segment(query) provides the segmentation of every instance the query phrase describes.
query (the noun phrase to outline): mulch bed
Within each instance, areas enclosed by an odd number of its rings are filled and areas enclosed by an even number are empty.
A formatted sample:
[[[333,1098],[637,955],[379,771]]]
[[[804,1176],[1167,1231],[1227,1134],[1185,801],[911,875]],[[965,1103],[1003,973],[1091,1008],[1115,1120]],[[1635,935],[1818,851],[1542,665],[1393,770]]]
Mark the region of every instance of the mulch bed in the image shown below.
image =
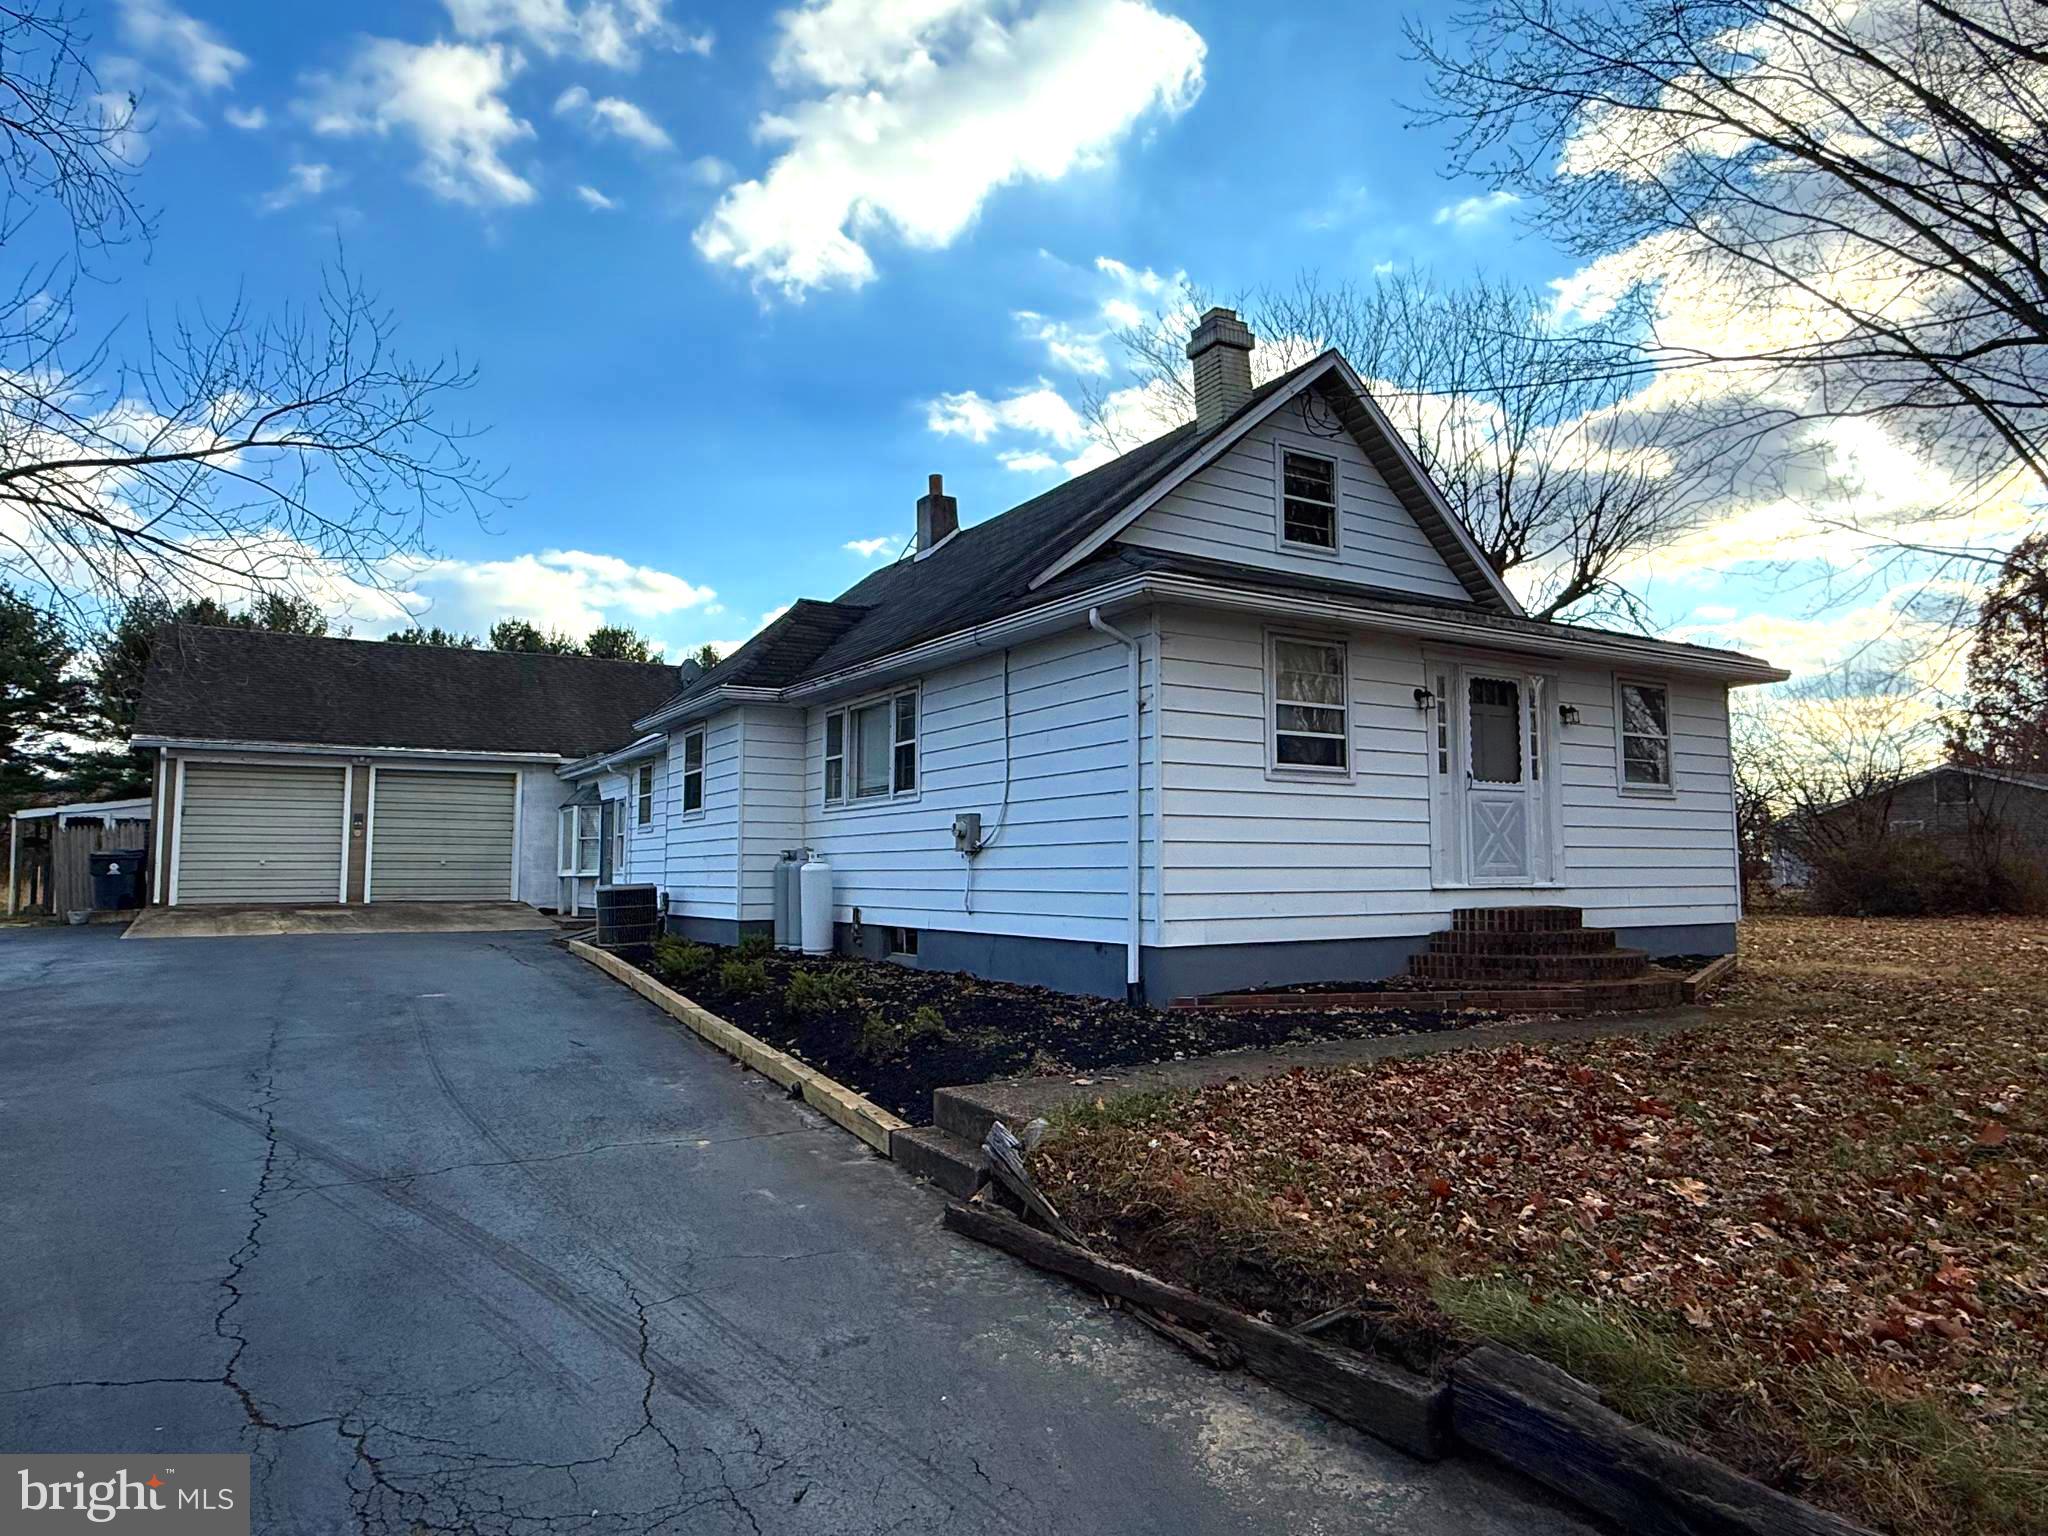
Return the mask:
[[[1494,1022],[1500,1014],[1400,1009],[1320,1009],[1283,1012],[1181,1013],[884,962],[771,954],[752,957],[765,971],[766,985],[758,991],[736,992],[720,983],[720,969],[737,952],[716,948],[714,964],[685,980],[665,974],[655,962],[644,968],[729,1022],[800,1059],[918,1126],[931,1123],[933,1090],[1023,1074],[1061,1075],[1140,1066],[1160,1061],[1329,1040],[1371,1038]],[[849,993],[844,1004],[810,1014],[796,1013],[785,1002],[792,979],[801,974],[838,982]],[[925,1008],[936,1010],[944,1030],[918,1034],[910,1022]]]

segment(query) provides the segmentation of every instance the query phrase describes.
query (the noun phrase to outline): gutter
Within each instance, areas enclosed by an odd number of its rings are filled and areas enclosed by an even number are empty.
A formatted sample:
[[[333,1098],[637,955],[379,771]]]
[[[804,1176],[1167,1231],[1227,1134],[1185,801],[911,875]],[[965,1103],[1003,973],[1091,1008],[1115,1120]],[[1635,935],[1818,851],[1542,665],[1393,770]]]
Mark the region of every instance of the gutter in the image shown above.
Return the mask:
[[[748,690],[768,701],[794,703],[862,684],[880,674],[926,670],[955,656],[1013,645],[1023,634],[1083,620],[1090,609],[1106,609],[1149,600],[1305,617],[1473,647],[1514,650],[1605,664],[1620,663],[1730,680],[1740,685],[1787,680],[1791,673],[1761,662],[1699,654],[1671,643],[1621,636],[1597,639],[1571,634],[1533,634],[1407,611],[1396,606],[1253,591],[1197,577],[1147,572],[947,635],[780,690]]]
[[[642,737],[622,748],[570,762],[557,769],[557,776],[569,782],[606,771],[612,767],[655,755],[666,745],[666,732]]]
[[[715,712],[724,705],[780,702],[785,691],[780,689],[721,685],[707,692],[690,695],[666,705],[632,723],[633,730],[642,731]]]
[[[405,748],[322,743],[274,742],[238,739],[189,738],[136,734],[129,740],[133,747],[250,752],[284,755],[346,755],[379,758],[423,759],[478,759],[516,763],[555,764],[565,761],[560,753],[487,751],[453,748]]]
[[[1141,914],[1142,910],[1141,821],[1142,810],[1141,671],[1142,650],[1139,641],[1103,620],[1099,607],[1091,607],[1087,615],[1089,627],[1128,648],[1128,693],[1130,757],[1128,787],[1129,807],[1128,866],[1129,899],[1126,979],[1127,995],[1134,1000],[1141,985]]]

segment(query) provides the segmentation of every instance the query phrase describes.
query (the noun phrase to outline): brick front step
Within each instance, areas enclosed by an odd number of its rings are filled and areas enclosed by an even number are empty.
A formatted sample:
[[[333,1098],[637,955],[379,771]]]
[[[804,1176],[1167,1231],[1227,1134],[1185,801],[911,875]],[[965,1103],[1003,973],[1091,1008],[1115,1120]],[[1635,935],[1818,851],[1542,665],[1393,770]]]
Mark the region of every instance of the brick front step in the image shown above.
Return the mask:
[[[1454,931],[1501,933],[1521,933],[1580,929],[1583,925],[1582,909],[1559,906],[1524,906],[1519,907],[1455,909],[1452,915]]]
[[[1438,954],[1477,955],[1481,954],[1548,955],[1588,954],[1612,952],[1617,945],[1616,930],[1579,928],[1507,933],[1444,930],[1431,935],[1429,951]]]
[[[1458,984],[1495,984],[1505,982],[1585,982],[1639,978],[1647,971],[1648,955],[1642,950],[1617,949],[1599,953],[1569,954],[1453,954],[1427,953],[1411,957],[1409,973],[1421,979]]]
[[[1393,988],[1376,992],[1222,994],[1177,1000],[1170,1006],[1180,1012],[1318,1011],[1340,1009],[1416,1012],[1444,1012],[1470,1010],[1575,1014],[1600,1011],[1643,1010],[1677,1006],[1681,1001],[1681,978],[1643,977],[1579,983],[1477,985],[1439,990]]]

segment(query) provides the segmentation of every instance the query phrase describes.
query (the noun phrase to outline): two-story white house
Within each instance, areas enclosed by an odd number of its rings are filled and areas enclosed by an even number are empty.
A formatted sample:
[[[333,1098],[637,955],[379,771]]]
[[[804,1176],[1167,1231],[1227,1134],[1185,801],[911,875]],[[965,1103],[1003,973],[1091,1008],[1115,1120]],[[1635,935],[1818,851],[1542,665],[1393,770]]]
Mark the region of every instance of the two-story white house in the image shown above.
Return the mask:
[[[1198,419],[1003,514],[963,528],[937,476],[917,506],[916,549],[829,602],[805,600],[641,720],[631,741],[560,770],[587,805],[564,810],[563,848],[613,832],[603,862],[611,878],[661,886],[672,931],[721,943],[772,925],[774,864],[790,849],[810,849],[831,864],[841,947],[932,967],[1154,1001],[1244,985],[1386,976],[1465,906],[1570,905],[1652,955],[1728,952],[1741,908],[1728,731],[1728,690],[1786,676],[1755,657],[1528,618],[1343,359],[1333,351],[1254,389],[1251,334],[1229,310],[1210,310],[1190,340]]]

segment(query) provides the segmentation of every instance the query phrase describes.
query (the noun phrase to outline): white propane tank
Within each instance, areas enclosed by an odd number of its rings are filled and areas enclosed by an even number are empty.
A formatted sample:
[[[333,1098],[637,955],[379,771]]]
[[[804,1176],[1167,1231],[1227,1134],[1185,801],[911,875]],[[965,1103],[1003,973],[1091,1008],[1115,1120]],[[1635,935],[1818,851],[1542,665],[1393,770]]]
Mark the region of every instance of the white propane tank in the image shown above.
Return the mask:
[[[831,868],[822,857],[812,854],[799,870],[801,946],[806,954],[819,955],[830,954],[833,948],[833,898]]]

